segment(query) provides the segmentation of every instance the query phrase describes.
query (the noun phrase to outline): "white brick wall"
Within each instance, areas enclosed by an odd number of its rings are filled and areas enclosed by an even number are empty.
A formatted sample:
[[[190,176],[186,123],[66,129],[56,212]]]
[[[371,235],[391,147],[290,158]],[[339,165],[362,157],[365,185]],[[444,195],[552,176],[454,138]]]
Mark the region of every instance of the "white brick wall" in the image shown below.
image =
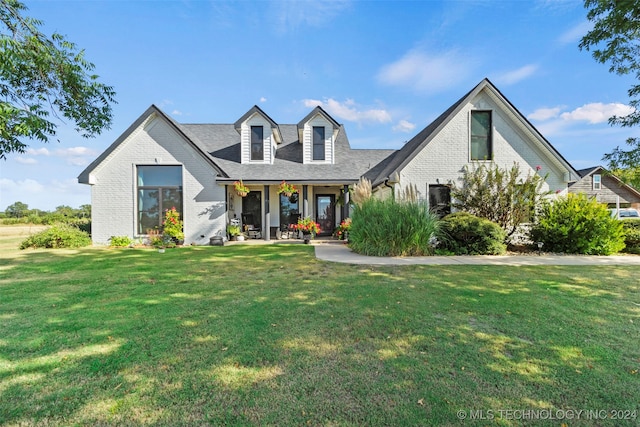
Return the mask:
[[[462,168],[467,164],[471,169],[473,165],[486,162],[470,161],[469,134],[470,110],[475,109],[492,110],[493,138],[493,162],[503,168],[510,168],[515,162],[519,164],[523,177],[536,172],[536,166],[541,166],[540,175],[549,174],[545,190],[566,192],[567,185],[564,181],[564,171],[552,162],[549,154],[545,153],[516,126],[507,113],[483,91],[465,106],[442,130],[400,173],[400,182],[395,194],[411,184],[415,184],[421,197],[426,197],[427,185],[446,184],[450,181],[460,184],[462,175]]]
[[[137,194],[136,183],[136,165],[183,165],[183,214],[185,238],[185,244],[208,244],[210,237],[219,233],[224,234],[226,225],[225,216],[225,193],[224,186],[215,185],[215,170],[161,118],[154,117],[147,121],[112,152],[92,173],[92,220],[92,235],[94,244],[107,244],[110,236],[123,236],[138,237],[136,230]]]

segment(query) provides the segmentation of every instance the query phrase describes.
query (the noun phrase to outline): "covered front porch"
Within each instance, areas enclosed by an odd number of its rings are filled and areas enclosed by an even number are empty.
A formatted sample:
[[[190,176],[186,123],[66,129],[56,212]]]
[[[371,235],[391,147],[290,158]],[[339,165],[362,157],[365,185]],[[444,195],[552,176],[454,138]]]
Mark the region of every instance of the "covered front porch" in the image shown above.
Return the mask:
[[[282,192],[282,181],[274,182],[256,182],[246,181],[242,182],[245,191],[237,191],[236,181],[225,183],[227,223],[239,223],[246,238],[264,240],[297,238],[291,225],[296,224],[300,218],[310,218],[320,225],[318,236],[331,236],[341,221],[349,217],[349,187],[351,183],[326,181],[322,182],[304,182],[286,181],[286,184],[294,186],[295,192]]]

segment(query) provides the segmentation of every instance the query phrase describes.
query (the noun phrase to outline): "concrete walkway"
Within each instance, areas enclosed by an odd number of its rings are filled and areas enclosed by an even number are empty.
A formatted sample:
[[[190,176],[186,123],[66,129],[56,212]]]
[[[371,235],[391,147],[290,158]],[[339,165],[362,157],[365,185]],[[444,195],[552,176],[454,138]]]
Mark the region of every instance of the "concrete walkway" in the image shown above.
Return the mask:
[[[495,265],[523,266],[544,265],[634,265],[640,266],[640,256],[630,255],[602,256],[568,255],[519,255],[497,256],[437,256],[415,257],[380,257],[366,256],[354,253],[345,244],[335,243],[318,243],[314,245],[316,258],[327,261],[352,264],[371,265]]]

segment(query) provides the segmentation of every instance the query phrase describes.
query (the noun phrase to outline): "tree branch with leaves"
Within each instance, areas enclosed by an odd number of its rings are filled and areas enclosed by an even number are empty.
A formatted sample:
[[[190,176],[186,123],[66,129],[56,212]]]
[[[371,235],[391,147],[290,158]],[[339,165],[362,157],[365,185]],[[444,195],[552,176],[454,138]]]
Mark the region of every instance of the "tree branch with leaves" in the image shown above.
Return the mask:
[[[633,75],[638,83],[631,85],[627,92],[630,99],[629,105],[634,108],[633,112],[625,116],[614,116],[609,119],[609,124],[630,127],[640,125],[640,2],[629,0],[585,0],[584,5],[587,10],[587,19],[593,23],[593,28],[580,40],[579,49],[590,51],[595,60],[603,64],[609,64],[609,72],[621,75]],[[610,153],[605,154],[603,160],[608,161],[609,170],[627,170],[625,182],[634,185],[640,183],[640,138],[627,138],[626,143],[629,147],[625,149],[618,146]]]
[[[12,152],[24,153],[28,145],[25,140],[36,140],[47,142],[56,135],[56,125],[51,119],[70,120],[82,137],[93,137],[110,128],[112,120],[112,104],[116,102],[114,89],[100,82],[94,73],[95,65],[85,59],[85,52],[58,33],[47,36],[38,28],[44,24],[40,20],[21,16],[28,8],[18,0],[0,0],[0,159]]]

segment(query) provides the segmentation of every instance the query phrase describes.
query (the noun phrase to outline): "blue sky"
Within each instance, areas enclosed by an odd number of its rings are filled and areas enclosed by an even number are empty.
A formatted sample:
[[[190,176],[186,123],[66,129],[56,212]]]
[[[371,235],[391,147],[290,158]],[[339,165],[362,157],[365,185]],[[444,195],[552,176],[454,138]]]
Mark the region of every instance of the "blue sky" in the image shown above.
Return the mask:
[[[10,154],[0,165],[0,211],[17,200],[39,209],[52,210],[61,205],[78,206],[90,203],[90,187],[77,183],[77,175],[153,103],[181,123],[233,123],[256,103],[278,123],[296,123],[316,105],[321,105],[339,122],[344,124],[353,148],[398,148],[487,76],[507,97],[577,169],[602,164],[602,156],[631,136],[640,136],[639,130],[608,126],[608,116],[629,112],[627,91],[633,80],[612,74],[576,46],[589,27],[581,1],[349,1],[233,2],[196,0],[170,1],[27,1],[28,15],[43,20],[45,33],[59,32],[85,50],[87,59],[95,64],[102,81],[117,90],[113,127],[94,139],[83,139],[69,124],[59,123],[57,141],[46,144],[34,141],[26,154]]]

